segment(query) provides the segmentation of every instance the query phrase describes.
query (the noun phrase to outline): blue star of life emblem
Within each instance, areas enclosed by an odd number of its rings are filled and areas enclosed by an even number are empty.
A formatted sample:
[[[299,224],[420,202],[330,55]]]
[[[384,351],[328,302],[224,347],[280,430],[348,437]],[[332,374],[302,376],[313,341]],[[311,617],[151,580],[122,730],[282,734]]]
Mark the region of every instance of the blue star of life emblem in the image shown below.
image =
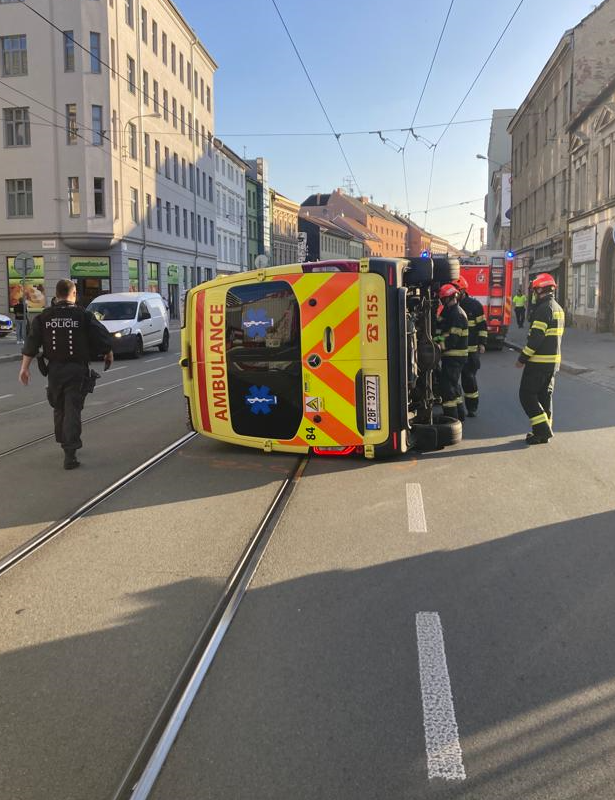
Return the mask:
[[[264,309],[249,309],[242,324],[248,336],[253,339],[257,337],[264,337],[270,327],[273,327],[274,321],[267,313]]]
[[[256,414],[267,414],[271,413],[271,407],[277,405],[277,396],[271,394],[270,388],[266,386],[257,387],[256,385],[252,385],[249,390],[249,394],[245,398],[245,402],[250,408],[251,413]]]

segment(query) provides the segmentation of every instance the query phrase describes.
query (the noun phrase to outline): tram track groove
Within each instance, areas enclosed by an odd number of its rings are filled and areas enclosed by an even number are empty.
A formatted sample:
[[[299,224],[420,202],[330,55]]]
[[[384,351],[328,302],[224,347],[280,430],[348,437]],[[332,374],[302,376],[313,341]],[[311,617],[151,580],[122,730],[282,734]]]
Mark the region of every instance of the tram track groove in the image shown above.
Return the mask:
[[[35,552],[102,503],[136,479],[144,474],[198,436],[197,432],[191,431],[173,442],[130,471],[84,503],[61,520],[55,522],[0,559],[0,576]]]
[[[113,800],[147,800],[152,790],[210,667],[257,570],[280,520],[309,461],[309,456],[301,456],[295,463],[284,480],[235,566],[215,607],[204,626],[178,675],[113,796]]]
[[[140,397],[123,404],[86,418],[82,420],[82,425],[95,421],[115,413],[129,408],[151,399],[158,397],[174,389],[181,387],[180,383],[156,391],[146,396]],[[0,458],[6,457],[26,448],[47,440],[54,438],[55,434],[52,432],[7,449],[8,450],[0,451]]]

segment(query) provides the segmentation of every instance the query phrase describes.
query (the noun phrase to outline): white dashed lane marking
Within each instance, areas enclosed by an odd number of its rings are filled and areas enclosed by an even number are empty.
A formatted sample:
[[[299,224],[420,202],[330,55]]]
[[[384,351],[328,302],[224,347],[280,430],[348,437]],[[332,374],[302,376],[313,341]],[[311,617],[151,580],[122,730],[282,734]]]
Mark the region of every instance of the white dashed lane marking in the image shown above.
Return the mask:
[[[447,780],[466,780],[466,775],[462,755],[445,652],[443,633],[439,614],[435,612],[418,612],[416,616],[416,624],[424,724],[427,758],[428,776],[430,780],[436,778]]]
[[[410,533],[427,533],[427,527],[423,503],[422,493],[420,484],[410,483],[406,485],[408,524],[408,529]]]
[[[13,397],[13,394],[8,394],[0,396],[0,400],[5,399],[12,397]]]

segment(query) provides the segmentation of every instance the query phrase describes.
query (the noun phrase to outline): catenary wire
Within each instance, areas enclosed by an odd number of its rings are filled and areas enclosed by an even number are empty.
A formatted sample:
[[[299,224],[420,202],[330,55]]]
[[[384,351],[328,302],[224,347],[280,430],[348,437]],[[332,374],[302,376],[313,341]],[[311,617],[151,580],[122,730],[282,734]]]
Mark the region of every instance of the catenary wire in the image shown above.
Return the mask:
[[[341,134],[336,131],[315,86],[284,19],[275,0],[271,0],[278,15],[307,78],[335,138],[359,194],[361,194],[360,188],[349,161],[340,140]]]

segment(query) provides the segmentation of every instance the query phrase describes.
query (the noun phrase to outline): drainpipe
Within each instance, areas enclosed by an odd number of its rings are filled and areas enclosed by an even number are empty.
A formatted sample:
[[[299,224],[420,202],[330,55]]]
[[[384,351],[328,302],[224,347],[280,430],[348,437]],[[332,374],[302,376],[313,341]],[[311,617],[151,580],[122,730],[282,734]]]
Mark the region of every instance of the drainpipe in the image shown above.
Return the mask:
[[[192,86],[191,97],[192,121],[193,130],[192,133],[192,153],[193,175],[192,186],[194,222],[195,227],[194,246],[194,274],[197,279],[198,245],[198,226],[196,184],[196,112],[195,97],[194,74],[194,48],[197,40],[194,34],[191,43],[191,68],[192,72],[190,84]]]

